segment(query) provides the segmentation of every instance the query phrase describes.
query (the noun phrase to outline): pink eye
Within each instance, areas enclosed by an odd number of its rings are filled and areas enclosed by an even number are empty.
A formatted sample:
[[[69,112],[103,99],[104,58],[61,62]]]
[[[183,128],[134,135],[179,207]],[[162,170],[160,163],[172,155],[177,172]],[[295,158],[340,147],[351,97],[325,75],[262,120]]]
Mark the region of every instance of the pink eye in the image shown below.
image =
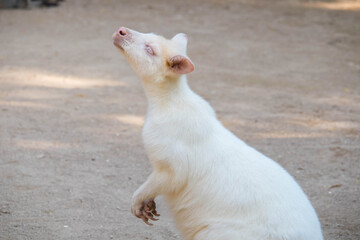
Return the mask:
[[[145,46],[145,50],[151,55],[155,55],[155,54],[152,48],[149,44],[146,44]]]

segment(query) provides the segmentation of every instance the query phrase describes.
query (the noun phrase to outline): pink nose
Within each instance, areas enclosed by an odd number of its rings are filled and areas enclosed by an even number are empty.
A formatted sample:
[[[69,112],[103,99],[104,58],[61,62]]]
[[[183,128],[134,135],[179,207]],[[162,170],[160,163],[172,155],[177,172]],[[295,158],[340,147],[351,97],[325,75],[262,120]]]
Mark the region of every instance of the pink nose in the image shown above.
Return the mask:
[[[118,31],[118,32],[120,35],[121,36],[126,37],[124,36],[128,35],[128,31],[125,27],[121,27]]]

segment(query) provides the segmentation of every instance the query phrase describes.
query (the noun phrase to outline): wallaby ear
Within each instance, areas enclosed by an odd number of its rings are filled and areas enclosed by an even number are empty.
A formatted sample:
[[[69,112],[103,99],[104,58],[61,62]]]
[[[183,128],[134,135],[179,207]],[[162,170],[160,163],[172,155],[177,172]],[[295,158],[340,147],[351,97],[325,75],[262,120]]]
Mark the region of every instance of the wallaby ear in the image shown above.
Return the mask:
[[[194,66],[190,59],[188,57],[181,55],[176,55],[167,60],[171,71],[177,74],[187,74],[193,71],[194,70]]]
[[[177,43],[182,47],[184,51],[186,51],[188,40],[187,35],[183,33],[179,33],[175,35],[171,40]]]

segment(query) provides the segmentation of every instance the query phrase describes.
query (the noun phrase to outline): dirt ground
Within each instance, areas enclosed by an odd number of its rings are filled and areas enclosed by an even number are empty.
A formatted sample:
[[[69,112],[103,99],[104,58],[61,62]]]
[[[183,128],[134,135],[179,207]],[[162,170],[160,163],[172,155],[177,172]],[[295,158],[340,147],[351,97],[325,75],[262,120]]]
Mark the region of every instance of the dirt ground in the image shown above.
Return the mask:
[[[188,53],[197,68],[188,77],[191,87],[212,104],[222,122],[239,137],[281,164],[295,177],[309,197],[319,216],[326,239],[360,240],[360,1],[330,1],[324,2],[293,0],[283,1],[250,0],[228,1],[217,0],[153,1],[126,0],[122,1],[102,1],[68,0],[55,8],[36,8],[29,10],[0,10],[0,240],[122,239],[139,239],[161,240],[181,239],[162,198],[158,199],[159,212],[163,215],[154,227],[149,227],[130,214],[130,200],[133,192],[144,181],[151,170],[143,149],[140,134],[146,108],[146,102],[140,82],[123,57],[113,46],[111,36],[118,27],[125,26],[144,32],[155,32],[170,38],[178,32],[186,32],[190,40]]]

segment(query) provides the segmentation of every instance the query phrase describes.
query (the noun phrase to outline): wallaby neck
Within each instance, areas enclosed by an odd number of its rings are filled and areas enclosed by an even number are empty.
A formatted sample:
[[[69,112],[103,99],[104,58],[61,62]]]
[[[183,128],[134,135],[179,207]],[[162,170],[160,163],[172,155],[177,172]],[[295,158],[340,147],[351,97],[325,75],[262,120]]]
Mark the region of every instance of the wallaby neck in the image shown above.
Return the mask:
[[[159,82],[148,81],[144,80],[142,81],[143,85],[150,109],[155,108],[159,108],[170,107],[174,104],[178,103],[186,99],[186,97],[193,93],[188,85],[186,76],[184,74],[178,78],[172,78]]]

